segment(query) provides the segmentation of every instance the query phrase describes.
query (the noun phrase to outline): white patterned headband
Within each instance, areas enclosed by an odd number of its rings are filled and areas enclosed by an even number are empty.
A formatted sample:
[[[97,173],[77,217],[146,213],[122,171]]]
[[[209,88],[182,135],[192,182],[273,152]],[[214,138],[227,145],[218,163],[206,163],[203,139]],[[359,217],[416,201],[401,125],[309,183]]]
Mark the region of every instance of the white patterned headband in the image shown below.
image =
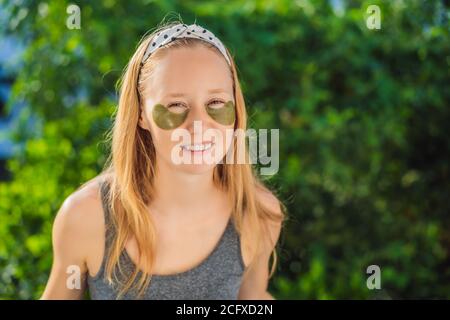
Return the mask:
[[[157,34],[152,40],[149,44],[144,55],[142,60],[141,65],[143,65],[150,55],[159,48],[173,41],[178,38],[194,38],[202,40],[207,42],[215,46],[223,55],[226,59],[229,65],[231,66],[231,62],[228,56],[225,48],[221,41],[216,37],[215,37],[213,33],[206,29],[195,24],[188,25],[184,24],[177,24]]]

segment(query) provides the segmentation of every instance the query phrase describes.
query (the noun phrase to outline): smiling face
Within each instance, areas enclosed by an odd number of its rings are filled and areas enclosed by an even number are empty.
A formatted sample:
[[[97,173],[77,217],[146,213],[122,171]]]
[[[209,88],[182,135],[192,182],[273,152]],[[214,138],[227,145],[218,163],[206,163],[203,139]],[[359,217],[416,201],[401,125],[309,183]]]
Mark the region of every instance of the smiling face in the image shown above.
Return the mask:
[[[226,60],[218,53],[203,46],[198,46],[191,48],[171,48],[156,64],[151,75],[145,83],[143,109],[139,123],[142,128],[150,131],[156,151],[157,163],[162,161],[174,170],[181,170],[192,173],[201,173],[213,169],[224,157],[232,142],[234,123],[236,118],[234,101],[232,76]]]

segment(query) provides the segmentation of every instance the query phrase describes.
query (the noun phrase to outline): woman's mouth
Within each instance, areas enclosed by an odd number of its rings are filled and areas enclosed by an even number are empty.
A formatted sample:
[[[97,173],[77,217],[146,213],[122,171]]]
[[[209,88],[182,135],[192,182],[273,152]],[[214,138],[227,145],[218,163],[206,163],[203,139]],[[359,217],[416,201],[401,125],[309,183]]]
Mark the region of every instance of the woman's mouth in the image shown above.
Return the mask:
[[[181,145],[181,147],[183,150],[188,151],[194,153],[202,153],[210,149],[211,149],[214,144],[213,142],[204,142],[206,143],[196,144],[187,144]]]

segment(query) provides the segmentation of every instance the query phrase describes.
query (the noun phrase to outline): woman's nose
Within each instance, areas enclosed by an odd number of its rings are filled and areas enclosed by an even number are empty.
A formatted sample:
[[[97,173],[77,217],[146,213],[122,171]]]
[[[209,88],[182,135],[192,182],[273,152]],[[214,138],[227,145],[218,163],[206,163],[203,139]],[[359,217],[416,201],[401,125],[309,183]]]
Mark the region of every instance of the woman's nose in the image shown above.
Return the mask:
[[[194,128],[197,131],[200,124],[203,129],[205,129],[210,128],[211,124],[211,119],[210,117],[206,111],[205,107],[201,106],[194,106],[196,107],[192,107],[186,119],[187,129],[193,132]]]

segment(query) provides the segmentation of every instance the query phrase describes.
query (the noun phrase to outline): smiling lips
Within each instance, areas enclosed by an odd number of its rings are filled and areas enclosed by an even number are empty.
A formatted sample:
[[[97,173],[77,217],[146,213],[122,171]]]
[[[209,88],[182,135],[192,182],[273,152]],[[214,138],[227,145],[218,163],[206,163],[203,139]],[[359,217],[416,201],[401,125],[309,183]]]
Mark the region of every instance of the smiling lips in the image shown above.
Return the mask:
[[[192,152],[203,152],[207,150],[211,149],[214,144],[213,142],[203,142],[205,143],[197,144],[187,144],[181,145],[181,148],[184,150]]]

